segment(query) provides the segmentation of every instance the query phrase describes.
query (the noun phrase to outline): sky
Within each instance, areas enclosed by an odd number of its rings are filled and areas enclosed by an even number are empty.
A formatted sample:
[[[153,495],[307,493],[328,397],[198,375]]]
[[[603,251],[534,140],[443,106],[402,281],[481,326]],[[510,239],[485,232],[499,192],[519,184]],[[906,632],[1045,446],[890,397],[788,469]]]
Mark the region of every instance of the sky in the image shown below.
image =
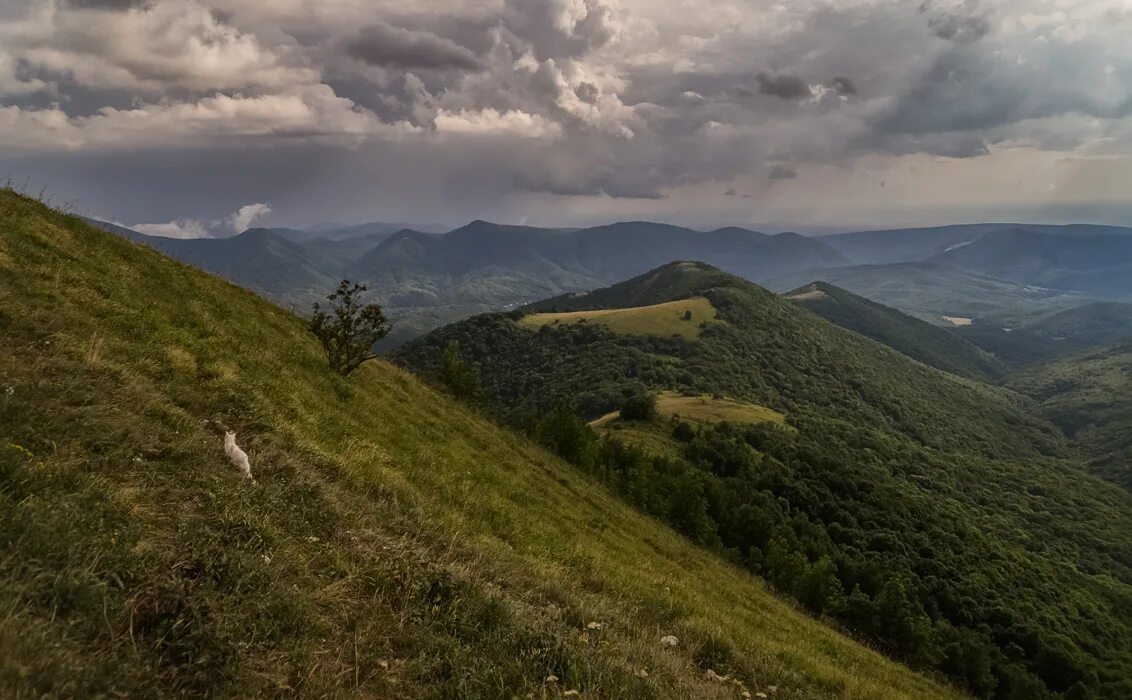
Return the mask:
[[[294,226],[382,221],[454,226],[473,219],[562,226],[645,218],[699,226],[737,224],[766,229],[816,231],[981,221],[1132,222],[1132,0],[790,0],[415,0],[0,0],[0,175],[97,217],[167,236],[228,236],[252,225]]]

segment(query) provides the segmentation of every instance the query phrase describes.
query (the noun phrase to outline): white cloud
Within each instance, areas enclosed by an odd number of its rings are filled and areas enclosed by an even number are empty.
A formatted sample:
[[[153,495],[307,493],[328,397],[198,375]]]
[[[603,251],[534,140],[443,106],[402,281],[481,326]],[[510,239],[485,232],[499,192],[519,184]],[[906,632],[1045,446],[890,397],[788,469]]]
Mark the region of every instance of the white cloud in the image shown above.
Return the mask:
[[[438,133],[480,136],[488,135],[532,138],[555,138],[562,135],[561,126],[541,116],[517,110],[501,112],[491,108],[477,111],[463,110],[452,112],[442,110],[435,116],[435,125]]]
[[[271,212],[271,205],[267,203],[251,203],[240,207],[237,211],[219,220],[205,220],[190,218],[180,218],[164,223],[139,223],[126,227],[146,235],[173,238],[203,238],[222,237],[233,233],[238,234],[248,229],[255,220]]]
[[[194,219],[179,219],[165,223],[137,224],[127,227],[145,235],[171,238],[196,238],[209,237],[210,233],[205,223]]]
[[[248,229],[255,220],[271,212],[271,206],[267,203],[255,203],[242,206],[239,210],[225,219],[232,230],[238,233]]]
[[[296,48],[283,43],[271,49],[262,45],[256,36],[219,21],[211,9],[193,0],[164,0],[114,12],[62,6],[52,2],[34,3],[26,15],[0,23],[0,42],[9,62],[18,61],[39,70],[67,78],[85,86],[162,93],[174,87],[195,91],[210,91],[253,87],[276,88],[319,82],[319,71],[307,65]]]
[[[348,145],[373,137],[396,137],[420,131],[406,123],[387,124],[382,122],[370,111],[360,108],[351,100],[337,96],[328,85],[314,85],[283,93],[252,96],[217,94],[192,102],[163,102],[144,104],[128,109],[104,108],[89,116],[69,117],[58,105],[43,109],[25,109],[18,107],[0,107],[0,146],[13,150],[189,148],[205,143],[215,147],[226,139],[238,139],[243,146],[280,140],[307,140]]]

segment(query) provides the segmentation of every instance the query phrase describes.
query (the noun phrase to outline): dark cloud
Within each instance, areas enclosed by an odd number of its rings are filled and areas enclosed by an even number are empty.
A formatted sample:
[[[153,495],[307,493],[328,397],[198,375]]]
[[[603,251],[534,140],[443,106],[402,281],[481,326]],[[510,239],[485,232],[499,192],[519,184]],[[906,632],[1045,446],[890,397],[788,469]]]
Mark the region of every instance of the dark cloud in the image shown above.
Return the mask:
[[[595,102],[600,95],[600,91],[593,83],[583,82],[574,90],[577,97],[583,101],[591,104]]]
[[[935,37],[961,44],[968,44],[978,41],[990,33],[992,27],[987,12],[976,12],[977,3],[969,0],[962,5],[962,11],[935,10],[929,0],[920,5],[920,11],[927,15],[928,28]]]
[[[760,93],[788,100],[798,100],[812,97],[812,92],[808,84],[801,78],[797,76],[783,73],[773,74],[764,71],[756,74],[756,79]]]
[[[148,0],[66,0],[65,4],[70,7],[92,9],[100,9],[116,11],[120,11],[144,5]]]
[[[854,82],[849,78],[844,76],[837,76],[830,80],[828,86],[842,96],[854,96],[858,94],[858,89]]]
[[[468,49],[452,41],[423,30],[410,30],[382,23],[378,23],[364,28],[342,42],[342,47],[349,56],[363,62],[377,66],[407,69],[451,69],[476,70],[481,66],[475,54]]]
[[[974,133],[998,129],[1029,120],[1077,114],[1104,119],[1122,119],[1132,114],[1132,92],[1126,88],[1118,91],[1106,90],[1102,82],[1087,79],[1090,73],[1101,74],[1101,67],[1087,54],[1088,48],[1074,45],[1046,46],[1032,61],[1020,62],[991,47],[955,47],[941,54],[923,71],[912,78],[909,88],[897,97],[891,108],[877,115],[870,123],[881,134],[922,135],[956,132]],[[1042,71],[1033,70],[1031,62],[1049,67]]]
[[[776,164],[771,167],[768,174],[768,179],[775,180],[786,180],[796,178],[798,174],[796,170],[788,165]]]

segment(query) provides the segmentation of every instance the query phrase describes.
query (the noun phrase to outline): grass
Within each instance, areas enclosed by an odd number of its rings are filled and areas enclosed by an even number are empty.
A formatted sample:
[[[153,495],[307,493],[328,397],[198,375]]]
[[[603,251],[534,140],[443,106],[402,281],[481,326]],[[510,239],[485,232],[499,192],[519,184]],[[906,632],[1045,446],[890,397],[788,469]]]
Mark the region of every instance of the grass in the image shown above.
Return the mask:
[[[778,686],[777,698],[944,698],[956,695],[809,618],[769,593],[765,585],[629,509],[572,468],[382,361],[369,363],[347,380],[332,374],[300,319],[240,289],[7,191],[0,191],[0,697],[249,697],[546,698],[579,689],[584,697],[732,698]],[[248,484],[224,461],[220,430],[232,427],[251,459],[257,482]],[[704,679],[708,667],[733,679],[725,684]],[[665,633],[682,640],[674,650],[658,644]]]
[[[702,423],[732,422],[739,423],[771,422],[785,426],[785,415],[762,406],[724,398],[717,398],[707,395],[688,396],[675,392],[666,391],[659,394],[656,402],[657,412],[661,419],[646,422],[621,420],[618,412],[611,412],[591,422],[591,426],[651,454],[681,458],[683,445],[672,437],[673,426],[669,420],[675,418]]]
[[[785,415],[766,407],[722,397],[718,398],[707,395],[686,395],[670,391],[659,393],[656,400],[657,414],[667,417],[678,417],[683,419],[706,423],[725,422],[747,423],[770,422],[781,424],[785,423]],[[618,419],[618,412],[612,412],[592,422],[591,426],[600,427]]]
[[[536,313],[525,316],[519,320],[519,325],[536,328],[551,324],[569,324],[583,322],[599,323],[616,333],[631,335],[677,336],[692,340],[699,337],[702,323],[712,323],[716,317],[716,311],[709,300],[703,297],[694,297],[687,299],[640,307],[553,313]]]

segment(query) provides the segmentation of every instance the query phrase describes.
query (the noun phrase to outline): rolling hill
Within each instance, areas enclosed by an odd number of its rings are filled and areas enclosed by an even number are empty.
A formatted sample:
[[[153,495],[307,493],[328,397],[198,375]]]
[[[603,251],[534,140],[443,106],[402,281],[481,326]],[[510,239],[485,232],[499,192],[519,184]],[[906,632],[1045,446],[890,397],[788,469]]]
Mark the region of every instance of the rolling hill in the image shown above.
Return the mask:
[[[1028,233],[1066,237],[1132,234],[1131,228],[1082,224],[1058,225],[1003,223],[977,223],[935,227],[864,231],[822,236],[820,240],[841,252],[857,264],[881,264],[922,261],[951,250],[958,250],[988,234],[999,231],[1012,230]]]
[[[0,191],[0,605],[0,694],[5,697],[320,696],[351,697],[554,697],[578,691],[585,697],[730,698],[762,692],[780,698],[945,698],[957,695],[827,628],[770,594],[760,581],[623,505],[592,479],[385,362],[369,363],[347,380],[331,373],[301,319],[223,281],[7,191]],[[251,458],[256,483],[245,482],[224,460],[221,429],[234,428]],[[675,648],[659,643],[665,633],[680,638]]]
[[[1010,378],[1010,386],[1039,400],[1044,415],[1059,426],[1090,457],[1090,469],[1132,491],[1132,342],[1090,351],[1057,359],[1025,369]]]
[[[787,275],[769,282],[767,287],[780,292],[788,292],[817,279],[937,325],[953,325],[946,319],[986,319],[1004,326],[1016,325],[1044,314],[1078,306],[1094,300],[1083,293],[1046,289],[1000,279],[931,262],[907,262],[875,265],[861,265],[809,271]]]
[[[1119,697],[1132,692],[1132,628],[1112,629],[1132,611],[1132,495],[1091,475],[1054,426],[1036,415],[1037,406],[1020,395],[928,367],[855,332],[844,330],[790,301],[707,265],[682,261],[589,294],[559,296],[510,313],[479,316],[441,329],[398,349],[396,359],[423,375],[436,376],[446,347],[479,369],[485,409],[518,425],[613,487],[626,501],[759,574],[812,611],[829,616],[909,664],[946,675],[978,696],[993,698]],[[786,429],[769,422],[734,424],[655,418],[651,424],[624,423],[625,441],[611,425],[596,436],[572,421],[600,419],[645,392],[713,397],[771,409],[785,416]],[[635,309],[701,296],[711,303],[718,317],[694,338],[627,333],[595,323],[524,323],[530,315]]]
[[[994,357],[956,334],[823,282],[815,282],[785,294],[786,298],[798,304],[838,326],[861,334],[919,361],[942,370],[977,379],[992,380],[1002,375],[1005,369]]]
[[[1080,291],[1098,297],[1117,299],[1132,296],[1132,236],[1125,234],[1068,235],[1037,232],[1021,228],[1009,228],[988,233],[969,243],[940,253],[930,258],[931,262],[1019,283],[1043,288]]]

